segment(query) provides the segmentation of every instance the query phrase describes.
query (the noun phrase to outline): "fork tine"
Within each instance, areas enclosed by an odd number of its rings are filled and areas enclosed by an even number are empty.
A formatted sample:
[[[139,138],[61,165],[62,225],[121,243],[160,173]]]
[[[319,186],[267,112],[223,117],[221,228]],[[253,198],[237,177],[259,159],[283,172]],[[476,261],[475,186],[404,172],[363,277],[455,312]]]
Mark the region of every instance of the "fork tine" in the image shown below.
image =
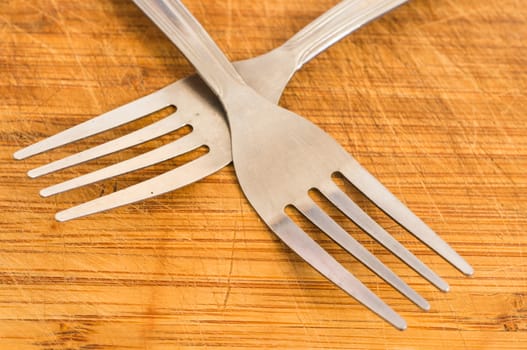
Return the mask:
[[[22,149],[14,153],[14,159],[24,159],[60,146],[86,138],[141,118],[153,112],[152,106],[156,106],[160,109],[170,106],[169,94],[176,86],[176,82],[155,92],[145,96],[79,124],[61,132]]]
[[[96,182],[147,167],[170,159],[191,151],[203,145],[202,141],[199,137],[192,133],[176,140],[145,153],[115,164],[69,180],[43,189],[40,193],[43,197],[46,197],[73,189]]]
[[[140,144],[169,133],[186,125],[191,121],[187,118],[180,118],[176,112],[162,119],[135,131],[99,145],[83,151],[44,165],[29,171],[28,176],[34,178],[54,172],[116,152]]]
[[[403,281],[392,271],[349,234],[338,224],[330,217],[315,203],[307,197],[294,204],[296,208],[321,230],[352,255],[384,280],[422,309],[429,310],[431,305]]]
[[[341,169],[341,174],[346,178],[360,191],[388,215],[415,236],[463,273],[469,275],[473,275],[473,268],[453,249],[409,209],[401,202],[383,185],[354,159],[350,157],[351,162]]]
[[[66,221],[107,210],[163,194],[180,188],[197,181],[215,172],[229,164],[231,160],[229,153],[219,152],[214,155],[212,151],[190,162],[157,176],[108,195],[97,198],[57,213],[55,218],[59,221]],[[202,169],[208,169],[209,173],[204,173]]]
[[[445,292],[449,290],[449,285],[419,259],[409,251],[365,212],[331,181],[319,188],[323,195],[352,221],[387,249],[412,268],[439,289]]]
[[[284,215],[280,217],[271,228],[280,239],[304,260],[329,280],[342,289],[351,296],[399,330],[404,330],[407,326],[405,321],[376,295],[369,290],[365,285],[339,263],[312,239],[289,218]]]

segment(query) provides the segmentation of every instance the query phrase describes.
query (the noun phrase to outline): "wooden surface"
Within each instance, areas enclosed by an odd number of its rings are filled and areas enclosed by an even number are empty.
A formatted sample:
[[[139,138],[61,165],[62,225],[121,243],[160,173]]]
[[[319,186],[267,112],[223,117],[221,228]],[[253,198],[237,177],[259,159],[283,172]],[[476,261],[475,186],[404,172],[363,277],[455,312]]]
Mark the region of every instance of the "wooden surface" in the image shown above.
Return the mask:
[[[356,199],[383,225],[451,284],[451,293],[439,293],[342,218],[337,219],[433,304],[431,312],[423,313],[316,232],[312,232],[339,259],[408,321],[409,330],[397,332],[313,271],[270,233],[243,197],[231,167],[177,192],[70,223],[58,223],[52,218],[56,211],[147,178],[183,162],[178,159],[150,169],[48,199],[39,198],[38,189],[141,151],[135,150],[37,180],[26,178],[25,171],[96,142],[88,141],[20,162],[11,159],[15,150],[157,89],[193,72],[192,68],[152,23],[128,0],[9,0],[0,2],[0,172],[0,349],[148,349],[179,348],[286,349],[527,349],[527,93],[527,9],[520,0],[454,1],[416,0],[352,35],[310,63],[292,79],[280,103],[312,120],[333,135],[352,154],[469,261],[477,272],[467,279],[360,198]],[[185,1],[232,60],[251,57],[277,46],[337,1],[323,0],[293,1],[271,0],[257,1]],[[109,139],[119,134],[116,130],[95,140]]]

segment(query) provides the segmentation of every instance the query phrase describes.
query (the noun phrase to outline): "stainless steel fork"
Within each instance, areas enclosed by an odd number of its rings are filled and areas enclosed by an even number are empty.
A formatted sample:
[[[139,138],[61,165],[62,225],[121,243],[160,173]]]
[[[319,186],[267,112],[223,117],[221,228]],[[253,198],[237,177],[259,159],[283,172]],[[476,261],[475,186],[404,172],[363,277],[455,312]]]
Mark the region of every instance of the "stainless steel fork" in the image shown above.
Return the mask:
[[[122,149],[169,132],[186,124],[192,125],[193,131],[190,135],[146,154],[80,178],[43,190],[42,195],[48,195],[121,173],[126,172],[170,158],[205,144],[209,146],[210,152],[206,155],[160,176],[58,214],[58,219],[65,220],[143,199],[181,187],[214,172],[230,162],[229,133],[214,98],[197,77],[191,77],[173,84],[155,93],[17,152],[14,157],[23,158],[86,137],[138,118],[151,112],[172,104],[178,107],[177,113],[142,130],[98,147],[30,172],[30,176],[36,176]],[[237,69],[260,93],[276,102],[292,73],[311,58],[356,28],[405,1],[378,1],[346,1],[338,5],[279,48],[264,56],[238,63]],[[447,290],[449,286],[411,254],[346,197],[347,204],[354,206],[356,223],[440,289]],[[366,264],[420,306],[427,309],[428,304],[410,291],[406,286],[366,253],[360,253],[362,247],[347,247]],[[394,213],[408,211],[401,203],[394,202],[389,209]],[[422,228],[422,223],[417,225],[410,220],[405,222],[409,230]],[[439,247],[439,254],[450,252]],[[379,187],[380,195],[387,189]],[[443,255],[448,260],[453,256]]]
[[[259,215],[280,238],[307,262],[330,280],[396,327],[402,329],[406,327],[405,321],[360,283],[357,279],[297,226],[285,212],[285,208],[290,205],[294,206],[310,221],[343,247],[355,250],[357,243],[311,199],[307,192],[311,189],[317,189],[331,202],[351,219],[355,221],[364,214],[331,179],[332,174],[339,172],[382,209],[407,226],[418,226],[421,240],[450,256],[466,274],[473,270],[464,260],[389,192],[332,138],[309,121],[268,101],[247,85],[204,29],[179,0],[154,1],[134,0],[137,5],[150,17],[193,64],[202,78],[219,98],[224,108],[230,126],[233,161],[238,180],[247,198]]]

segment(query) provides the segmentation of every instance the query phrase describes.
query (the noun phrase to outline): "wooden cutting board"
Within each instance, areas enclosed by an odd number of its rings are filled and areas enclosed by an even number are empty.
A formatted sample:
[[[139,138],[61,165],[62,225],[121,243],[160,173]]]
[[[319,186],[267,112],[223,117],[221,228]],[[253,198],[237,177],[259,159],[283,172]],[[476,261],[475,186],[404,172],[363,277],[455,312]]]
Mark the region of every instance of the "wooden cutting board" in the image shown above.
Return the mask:
[[[0,2],[0,179],[0,349],[121,349],[202,348],[257,349],[527,349],[527,340],[527,45],[527,9],[520,0],[456,1],[415,0],[353,34],[303,68],[289,83],[280,104],[310,119],[330,133],[365,166],[472,264],[477,272],[470,278],[463,276],[361,198],[356,199],[376,219],[452,285],[449,293],[438,292],[332,210],[339,222],[432,303],[432,311],[422,312],[314,230],[308,229],[335,256],[407,320],[409,327],[405,332],[396,331],[317,274],[285,246],[260,221],[240,191],[231,166],[179,191],[80,220],[57,224],[52,215],[60,210],[127,186],[182,164],[187,158],[172,160],[149,169],[47,199],[39,198],[38,189],[160,145],[155,143],[34,181],[26,177],[25,171],[148,123],[144,122],[23,161],[12,160],[13,151],[151,92],[194,72],[192,67],[149,20],[128,0],[10,0]],[[233,60],[248,58],[274,48],[338,1],[334,0],[283,1],[184,1]]]

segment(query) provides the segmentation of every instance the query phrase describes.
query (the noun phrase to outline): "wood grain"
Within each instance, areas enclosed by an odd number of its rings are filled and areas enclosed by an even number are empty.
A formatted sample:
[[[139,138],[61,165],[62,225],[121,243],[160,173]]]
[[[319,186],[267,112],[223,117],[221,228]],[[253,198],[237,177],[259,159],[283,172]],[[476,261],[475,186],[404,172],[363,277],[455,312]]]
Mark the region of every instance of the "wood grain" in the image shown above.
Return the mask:
[[[312,120],[340,141],[356,158],[472,263],[477,273],[471,278],[464,277],[362,199],[356,198],[383,225],[451,284],[451,293],[440,293],[341,218],[336,219],[431,302],[432,311],[423,313],[315,231],[311,233],[361,279],[407,319],[410,329],[399,333],[322,278],[276,239],[260,222],[239,189],[231,166],[180,191],[88,218],[60,224],[53,220],[54,212],[152,176],[184,161],[178,160],[49,199],[39,198],[38,189],[138,152],[136,149],[37,180],[27,179],[25,171],[123,132],[117,131],[20,162],[11,159],[15,150],[164,86],[193,72],[191,66],[148,19],[128,0],[9,0],[0,2],[0,172],[0,349],[162,349],[166,348],[293,349],[527,349],[527,235],[527,45],[527,9],[520,0],[456,1],[416,0],[364,28],[317,58],[293,78],[280,103]],[[185,1],[232,60],[251,57],[275,47],[338,1],[334,0],[256,1]]]

